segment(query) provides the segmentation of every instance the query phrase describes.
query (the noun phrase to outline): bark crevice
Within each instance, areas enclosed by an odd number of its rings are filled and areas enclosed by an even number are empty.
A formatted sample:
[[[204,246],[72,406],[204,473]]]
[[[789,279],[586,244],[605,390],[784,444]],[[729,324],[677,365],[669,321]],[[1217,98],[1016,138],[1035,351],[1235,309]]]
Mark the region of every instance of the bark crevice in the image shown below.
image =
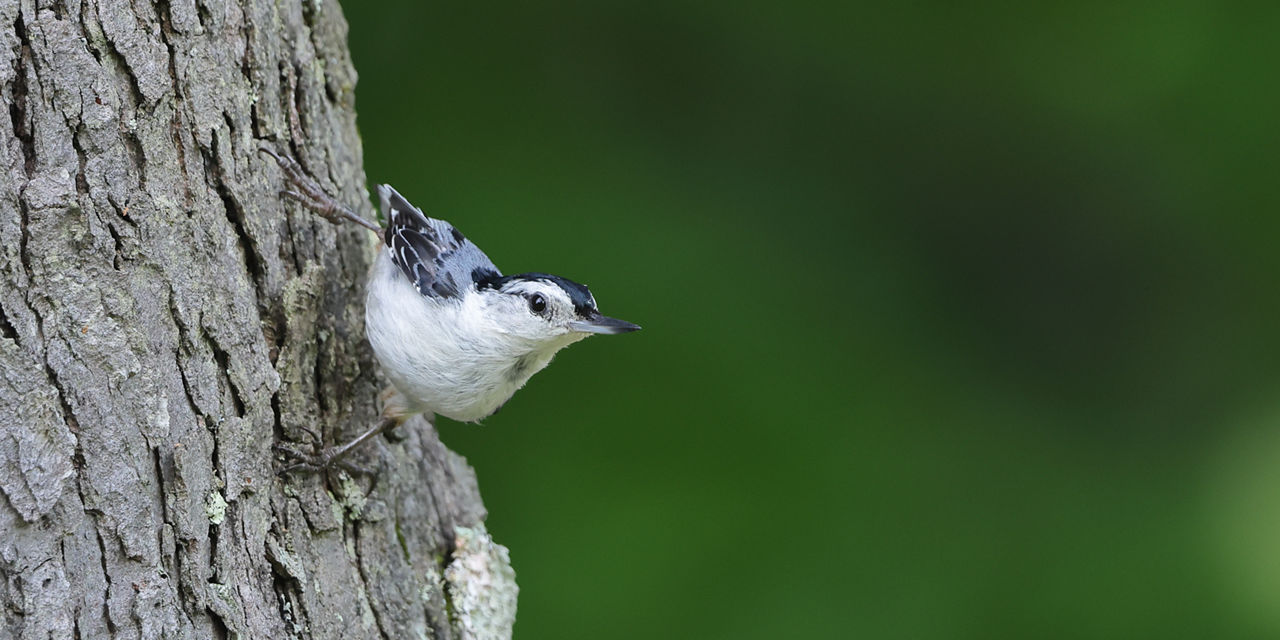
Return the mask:
[[[30,47],[26,29],[20,13],[14,23],[18,49],[16,53],[17,63],[15,67],[16,71],[9,94],[9,108],[14,135],[18,141],[23,158],[22,168],[28,179],[35,171],[35,145],[31,127],[30,115],[27,110],[28,90],[28,69],[30,65]]]
[[[16,330],[14,329],[2,307],[0,307],[0,337],[14,342],[16,345],[21,346]]]
[[[113,582],[107,559],[106,544],[100,527],[95,525],[94,530],[98,547],[98,557],[102,574],[105,582],[106,588],[102,602],[102,615],[109,632],[116,633],[117,628],[111,614],[110,603],[112,598]],[[87,512],[94,516],[94,520],[97,521],[97,513]]]

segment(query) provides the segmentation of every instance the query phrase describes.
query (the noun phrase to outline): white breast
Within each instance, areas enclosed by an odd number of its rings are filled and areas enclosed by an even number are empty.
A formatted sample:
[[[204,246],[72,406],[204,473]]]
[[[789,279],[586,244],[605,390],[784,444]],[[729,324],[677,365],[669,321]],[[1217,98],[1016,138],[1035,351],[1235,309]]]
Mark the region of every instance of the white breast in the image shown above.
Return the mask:
[[[366,306],[367,334],[374,351],[388,377],[409,403],[411,410],[437,413],[458,421],[475,421],[490,415],[499,408],[535,373],[545,367],[559,346],[542,354],[532,345],[505,332],[486,317],[481,296],[471,289],[465,290],[460,298],[444,299],[426,297],[417,292],[383,249],[376,262],[369,278]]]

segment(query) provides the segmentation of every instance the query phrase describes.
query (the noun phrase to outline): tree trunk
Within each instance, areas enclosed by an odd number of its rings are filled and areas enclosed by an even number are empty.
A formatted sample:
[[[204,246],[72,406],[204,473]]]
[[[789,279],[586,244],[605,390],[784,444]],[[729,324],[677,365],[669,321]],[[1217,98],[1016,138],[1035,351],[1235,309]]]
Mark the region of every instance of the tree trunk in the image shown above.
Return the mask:
[[[344,18],[333,0],[171,0],[167,2],[0,0],[0,90],[10,118],[0,118],[0,505],[0,637],[29,638],[478,638],[510,636],[516,590],[505,550],[488,539],[474,474],[462,458],[442,447],[431,424],[417,418],[362,450],[355,459],[378,476],[306,475],[280,480],[271,446],[278,440],[309,443],[314,430],[333,444],[360,432],[377,418],[378,375],[363,329],[363,282],[376,248],[370,233],[353,225],[338,227],[280,199],[281,173],[258,146],[288,149],[330,190],[368,215]]]

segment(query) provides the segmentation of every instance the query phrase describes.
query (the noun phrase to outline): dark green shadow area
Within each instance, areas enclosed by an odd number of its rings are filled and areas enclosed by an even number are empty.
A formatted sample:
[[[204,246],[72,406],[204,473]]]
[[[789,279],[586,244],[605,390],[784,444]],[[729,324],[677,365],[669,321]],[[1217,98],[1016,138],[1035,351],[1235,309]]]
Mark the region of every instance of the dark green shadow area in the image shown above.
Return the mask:
[[[507,272],[543,270],[589,283],[604,312],[644,325],[638,334],[594,338],[568,349],[483,427],[443,423],[442,436],[477,468],[495,537],[510,548],[522,591],[517,631],[521,638],[1238,638],[1280,636],[1280,275],[1278,174],[1280,10],[1189,2],[954,5],[950,3],[568,2],[432,5],[407,1],[347,4],[368,175],[464,230]]]

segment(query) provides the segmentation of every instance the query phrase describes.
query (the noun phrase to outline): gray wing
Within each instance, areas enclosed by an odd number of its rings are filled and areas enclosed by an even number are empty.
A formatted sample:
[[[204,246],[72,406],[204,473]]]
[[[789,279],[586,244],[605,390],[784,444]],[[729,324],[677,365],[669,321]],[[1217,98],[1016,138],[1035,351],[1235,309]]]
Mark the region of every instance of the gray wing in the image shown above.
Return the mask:
[[[474,244],[448,222],[427,217],[388,185],[377,185],[381,209],[389,221],[384,233],[384,242],[389,249],[393,261],[422,295],[437,298],[456,298],[471,285],[481,286],[499,277],[500,272],[490,259]]]

